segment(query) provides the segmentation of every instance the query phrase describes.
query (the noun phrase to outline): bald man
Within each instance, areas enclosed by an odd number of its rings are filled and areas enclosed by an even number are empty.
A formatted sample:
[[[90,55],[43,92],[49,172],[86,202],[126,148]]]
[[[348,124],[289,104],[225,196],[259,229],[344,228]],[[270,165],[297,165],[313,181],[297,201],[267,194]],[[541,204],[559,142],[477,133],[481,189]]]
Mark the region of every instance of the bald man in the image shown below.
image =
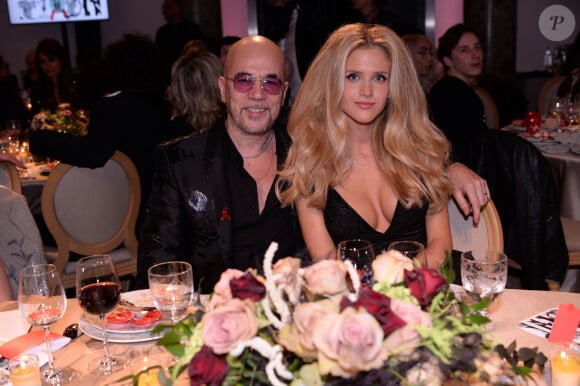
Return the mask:
[[[264,253],[272,240],[280,243],[276,258],[295,255],[302,246],[302,239],[292,207],[281,208],[273,188],[277,170],[284,162],[290,142],[284,127],[275,126],[287,89],[287,83],[284,77],[284,58],[279,46],[262,36],[248,36],[231,46],[224,68],[224,75],[217,79],[222,101],[226,107],[226,117],[209,130],[163,145],[160,149],[147,214],[140,241],[137,283],[139,288],[147,288],[147,269],[155,263],[174,260],[183,260],[192,264],[195,282],[201,281],[202,293],[210,292],[224,270],[228,268],[246,269],[252,267],[261,269]]]

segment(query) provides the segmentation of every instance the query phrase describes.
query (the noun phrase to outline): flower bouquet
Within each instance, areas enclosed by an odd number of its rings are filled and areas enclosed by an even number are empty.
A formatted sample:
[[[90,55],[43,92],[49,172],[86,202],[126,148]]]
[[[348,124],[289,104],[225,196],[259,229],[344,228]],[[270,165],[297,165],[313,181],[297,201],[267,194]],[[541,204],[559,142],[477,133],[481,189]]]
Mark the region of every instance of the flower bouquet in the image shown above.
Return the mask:
[[[533,371],[540,371],[546,358],[535,349],[516,349],[514,345],[493,347],[483,325],[489,320],[478,313],[487,306],[487,301],[468,306],[456,298],[448,283],[453,281],[453,273],[425,268],[396,251],[383,252],[372,262],[373,286],[362,284],[358,272],[349,261],[324,260],[303,268],[298,258],[284,258],[271,265],[277,244],[273,243],[265,255],[263,277],[252,270],[244,272],[230,269],[224,272],[204,310],[196,308],[190,317],[173,326],[157,326],[154,333],[170,329],[158,343],[178,358],[176,364],[166,372],[157,370],[159,384],[172,384],[186,370],[190,385],[415,385],[524,384]],[[151,376],[148,369],[131,377],[136,385],[141,376]]]
[[[57,110],[54,112],[44,110],[35,115],[32,120],[31,125],[31,130],[43,129],[52,130],[77,135],[86,135],[89,118],[86,112],[81,109],[72,109],[69,103],[63,103],[58,105]]]

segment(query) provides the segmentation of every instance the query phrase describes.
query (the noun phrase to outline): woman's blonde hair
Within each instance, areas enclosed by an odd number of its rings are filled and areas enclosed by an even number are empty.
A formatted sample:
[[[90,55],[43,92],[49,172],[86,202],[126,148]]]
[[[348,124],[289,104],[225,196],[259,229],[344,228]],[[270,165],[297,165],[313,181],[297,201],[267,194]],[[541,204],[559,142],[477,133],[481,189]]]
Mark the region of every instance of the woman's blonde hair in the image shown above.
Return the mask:
[[[446,172],[449,153],[449,143],[439,129],[429,120],[426,99],[420,85],[409,54],[402,40],[389,28],[377,25],[351,24],[337,29],[327,40],[310,66],[294,102],[289,118],[288,131],[293,141],[284,168],[280,171],[276,191],[283,206],[291,205],[297,197],[306,197],[309,205],[321,209],[325,208],[328,188],[337,186],[343,181],[353,166],[353,157],[347,118],[340,106],[345,80],[345,69],[347,58],[356,48],[377,47],[383,49],[391,63],[389,99],[385,108],[375,121],[372,128],[373,151],[382,174],[391,183],[398,198],[406,206],[423,205],[423,199],[427,199],[432,210],[437,211],[447,204],[451,188]]]
[[[171,76],[171,83],[167,90],[167,97],[172,107],[174,116],[183,116],[194,129],[201,130],[212,127],[222,114],[224,108],[220,98],[220,92],[218,84],[218,77],[223,74],[223,66],[219,58],[210,52],[200,52],[202,53],[186,54],[180,57],[172,67]]]
[[[401,38],[406,45],[412,57],[413,55],[413,51],[418,44],[422,41],[428,42],[431,47],[432,51],[432,59],[433,65],[429,74],[423,75],[418,75],[419,80],[422,86],[427,94],[431,88],[440,78],[439,63],[437,59],[437,54],[431,42],[425,35],[419,34],[408,34],[401,37]]]

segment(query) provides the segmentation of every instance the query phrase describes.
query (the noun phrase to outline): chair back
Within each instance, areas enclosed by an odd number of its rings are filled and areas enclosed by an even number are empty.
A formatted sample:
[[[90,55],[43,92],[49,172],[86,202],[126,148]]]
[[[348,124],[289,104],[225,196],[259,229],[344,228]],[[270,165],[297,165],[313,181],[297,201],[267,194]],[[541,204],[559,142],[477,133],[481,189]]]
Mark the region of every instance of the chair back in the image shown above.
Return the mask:
[[[491,129],[499,129],[499,114],[496,103],[493,98],[486,90],[481,87],[477,86],[474,90],[481,100],[483,104],[485,113],[487,127]]]
[[[8,162],[0,162],[0,185],[4,186],[18,193],[21,193],[21,184],[18,172],[15,165]]]
[[[117,150],[104,166],[92,169],[78,167],[62,163],[56,166],[50,174],[43,189],[41,200],[43,218],[57,245],[57,253],[52,258],[61,275],[65,288],[75,287],[76,262],[70,260],[71,252],[80,255],[108,254],[112,256],[119,276],[136,275],[137,251],[137,240],[135,234],[135,226],[140,204],[140,183],[136,168],[128,157]]]
[[[460,251],[467,251],[475,249],[485,249],[503,251],[504,247],[503,231],[499,215],[495,206],[490,199],[481,212],[479,224],[474,224],[472,216],[465,217],[458,207],[454,200],[450,199],[448,203],[448,209],[451,229],[453,249]]]
[[[557,97],[557,92],[559,87],[563,82],[565,80],[565,76],[558,76],[548,79],[544,84],[540,90],[538,98],[538,112],[543,116],[547,116],[549,112],[551,102]]]

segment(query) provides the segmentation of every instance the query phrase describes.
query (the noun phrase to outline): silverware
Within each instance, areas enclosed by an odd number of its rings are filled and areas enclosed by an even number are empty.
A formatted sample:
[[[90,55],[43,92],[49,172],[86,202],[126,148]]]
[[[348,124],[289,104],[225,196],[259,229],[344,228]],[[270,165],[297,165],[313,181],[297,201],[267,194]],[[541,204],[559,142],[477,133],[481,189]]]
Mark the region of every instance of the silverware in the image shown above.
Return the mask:
[[[126,308],[137,311],[154,311],[158,309],[156,307],[146,306],[138,306],[131,302],[125,299],[120,299],[118,304],[123,307]]]
[[[62,334],[63,336],[68,337],[72,340],[73,340],[79,337],[83,334],[80,330],[77,323],[75,323],[66,327]]]

